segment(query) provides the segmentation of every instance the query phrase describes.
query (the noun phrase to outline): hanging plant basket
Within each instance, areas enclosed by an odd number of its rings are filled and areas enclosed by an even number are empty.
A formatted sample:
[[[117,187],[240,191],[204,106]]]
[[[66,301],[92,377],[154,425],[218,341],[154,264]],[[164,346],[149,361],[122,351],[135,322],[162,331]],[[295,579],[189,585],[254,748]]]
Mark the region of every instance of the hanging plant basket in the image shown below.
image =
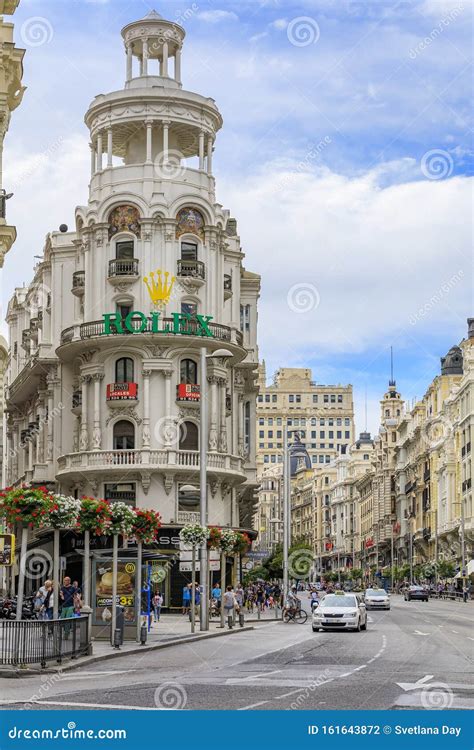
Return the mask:
[[[135,514],[132,508],[125,503],[119,501],[110,504],[110,511],[111,515],[108,533],[114,535],[130,536],[133,530],[135,519]]]
[[[230,555],[234,553],[235,546],[237,542],[237,534],[231,529],[224,529],[222,531],[220,543],[220,548],[223,553]]]
[[[233,550],[235,554],[243,554],[249,550],[251,546],[251,541],[249,537],[246,533],[235,532],[236,539]]]
[[[83,497],[81,500],[81,506],[77,525],[77,529],[83,532],[88,531],[97,536],[105,535],[110,533],[111,517],[111,512],[109,503],[102,499],[97,499],[89,497]]]
[[[209,529],[206,527],[199,524],[188,524],[182,528],[179,534],[181,540],[184,544],[197,547],[203,545],[209,537]]]
[[[208,549],[219,550],[221,546],[222,529],[215,527],[209,527],[209,536],[207,541],[207,545]]]
[[[161,518],[160,514],[152,510],[148,510],[139,508],[134,508],[134,520],[131,535],[139,542],[150,544],[156,540],[160,526],[161,528]]]
[[[29,528],[41,528],[49,525],[49,516],[54,503],[51,494],[47,491],[46,487],[34,488],[24,486],[16,489],[8,488],[0,493],[0,514],[5,520],[7,524],[12,525],[18,523]]]
[[[81,508],[81,501],[73,497],[69,497],[58,495],[51,495],[53,504],[49,514],[49,524],[54,529],[65,529],[76,528],[78,521]]]

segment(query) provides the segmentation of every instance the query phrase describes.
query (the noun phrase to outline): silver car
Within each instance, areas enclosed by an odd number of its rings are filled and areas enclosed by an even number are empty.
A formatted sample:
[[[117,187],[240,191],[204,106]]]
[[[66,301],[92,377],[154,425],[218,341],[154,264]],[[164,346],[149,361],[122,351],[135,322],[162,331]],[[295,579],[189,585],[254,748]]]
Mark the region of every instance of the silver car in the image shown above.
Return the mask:
[[[367,610],[372,609],[381,609],[390,610],[390,601],[389,594],[383,589],[367,589],[365,593],[364,599]]]
[[[367,629],[367,616],[365,604],[357,594],[349,593],[340,591],[333,594],[327,594],[313,611],[312,616],[312,628],[313,632],[317,632],[321,629],[340,629],[361,631]]]

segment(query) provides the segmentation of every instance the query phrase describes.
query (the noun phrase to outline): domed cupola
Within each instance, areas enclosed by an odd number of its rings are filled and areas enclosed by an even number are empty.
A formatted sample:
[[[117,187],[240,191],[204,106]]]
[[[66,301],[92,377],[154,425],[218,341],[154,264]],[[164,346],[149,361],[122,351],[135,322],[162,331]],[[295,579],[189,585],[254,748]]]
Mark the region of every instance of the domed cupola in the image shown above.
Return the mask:
[[[308,453],[298,434],[296,434],[294,442],[289,446],[290,462],[290,472],[291,476],[295,476],[297,472],[302,470],[311,469],[311,461]]]
[[[463,358],[462,351],[458,345],[451,347],[446,356],[441,358],[441,375],[463,375]]]
[[[126,87],[153,85],[152,77],[159,77],[166,80],[166,86],[181,86],[181,54],[185,31],[181,26],[174,22],[163,19],[156,11],[153,10],[142,19],[126,25],[122,30],[122,36],[124,40],[127,57],[127,64]],[[173,75],[170,75],[171,60],[174,60]],[[138,62],[138,70],[133,71],[135,58]],[[150,79],[144,83],[143,78]]]

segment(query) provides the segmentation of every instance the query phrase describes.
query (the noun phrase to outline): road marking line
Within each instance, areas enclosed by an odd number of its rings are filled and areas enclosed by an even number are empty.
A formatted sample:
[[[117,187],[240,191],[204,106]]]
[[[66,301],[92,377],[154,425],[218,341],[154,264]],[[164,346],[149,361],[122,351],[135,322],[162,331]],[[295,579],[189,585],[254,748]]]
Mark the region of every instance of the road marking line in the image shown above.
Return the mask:
[[[91,709],[94,708],[122,710],[154,711],[165,710],[174,710],[154,707],[143,707],[126,705],[104,704],[99,704],[79,702],[54,701],[52,700],[34,700],[28,699],[24,700],[20,699],[13,699],[11,700],[1,700],[1,704],[20,704],[25,703],[37,705],[46,705],[72,707],[82,707]]]
[[[249,710],[258,706],[264,705],[265,704],[269,702],[267,701],[260,701],[262,702],[255,703],[248,706],[243,707],[236,709],[240,711],[246,710]]]
[[[276,697],[272,700],[279,700],[290,696],[298,692],[301,692],[305,690],[311,690],[310,686],[303,688],[298,688],[285,694],[283,694],[279,696],[274,696]],[[331,682],[336,678],[330,678],[330,679],[320,682],[315,686],[318,687]]]

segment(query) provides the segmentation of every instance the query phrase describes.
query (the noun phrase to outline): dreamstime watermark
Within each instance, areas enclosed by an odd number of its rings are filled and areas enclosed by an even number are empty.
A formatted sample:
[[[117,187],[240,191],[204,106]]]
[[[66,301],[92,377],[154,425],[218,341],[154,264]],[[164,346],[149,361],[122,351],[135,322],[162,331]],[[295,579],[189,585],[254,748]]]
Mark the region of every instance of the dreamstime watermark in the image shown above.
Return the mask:
[[[7,452],[7,458],[14,458],[18,455],[20,451],[27,447],[30,443],[35,441],[41,434],[44,428],[60,414],[65,407],[63,403],[59,402],[51,411],[41,416],[35,424],[24,431],[24,436],[18,443],[18,448],[10,448]]]
[[[176,448],[181,442],[185,441],[187,434],[186,420],[177,417],[169,416],[161,417],[155,424],[154,431],[155,438],[163,445]]]
[[[43,683],[37,691],[31,696],[28,699],[23,705],[23,710],[31,710],[34,706],[35,702],[43,700],[48,694],[51,688],[63,678],[63,671],[60,669],[59,671],[53,674],[46,675],[42,675],[41,679]]]
[[[420,164],[421,173],[428,179],[433,180],[440,180],[451,176],[454,166],[454,162],[450,153],[442,149],[433,149],[423,154]]]
[[[452,689],[447,684],[435,682],[427,685],[422,689],[420,697],[423,708],[429,710],[441,710],[450,708],[453,703],[454,697]]]
[[[314,560],[314,554],[308,549],[297,549],[290,554],[288,560],[288,570],[289,574],[292,578],[303,579],[308,579],[312,571]]]
[[[281,179],[275,187],[274,192],[278,192],[286,188],[290,184],[296,181],[298,176],[296,173],[306,173],[312,162],[319,157],[319,156],[332,141],[330,136],[327,135],[317,143],[312,146],[303,159],[297,163],[295,173],[287,175]]]
[[[187,703],[187,693],[183,685],[177,682],[166,682],[157,687],[154,694],[154,702],[157,708],[164,710],[175,710],[184,709]]]
[[[178,180],[183,178],[186,172],[186,162],[183,163],[183,154],[177,150],[170,149],[165,152],[160,152],[156,157],[154,161],[154,169],[158,178],[164,180]]]
[[[464,271],[460,269],[446,282],[436,291],[428,301],[413,314],[410,316],[409,321],[412,326],[414,326],[428,315],[450,292],[464,277]]]
[[[51,555],[44,549],[39,548],[30,550],[23,556],[21,557],[20,566],[21,571],[24,576],[29,579],[36,580],[36,579],[47,580],[50,576],[53,570],[53,561]]]
[[[437,26],[434,27],[429,34],[422,39],[416,46],[411,48],[409,52],[409,58],[414,59],[429,47],[444,31],[464,10],[464,5],[460,4],[454,8],[444,17],[438,22]]]
[[[51,42],[54,35],[53,27],[49,20],[43,17],[37,16],[28,18],[24,21],[20,29],[20,36],[23,43],[26,47],[38,47]]]
[[[312,284],[308,282],[301,282],[296,284],[295,284],[288,290],[287,297],[287,303],[289,308],[294,312],[300,314],[307,313],[317,308],[320,303],[320,296],[316,287]]]
[[[288,39],[293,46],[300,47],[305,47],[317,43],[320,37],[320,29],[318,24],[314,18],[306,16],[300,16],[291,20],[287,27],[287,35]]]
[[[302,707],[302,706],[308,699],[315,690],[323,684],[330,678],[330,674],[329,670],[325,670],[324,672],[319,675],[317,679],[308,686],[290,705],[290,710],[296,710]]]

